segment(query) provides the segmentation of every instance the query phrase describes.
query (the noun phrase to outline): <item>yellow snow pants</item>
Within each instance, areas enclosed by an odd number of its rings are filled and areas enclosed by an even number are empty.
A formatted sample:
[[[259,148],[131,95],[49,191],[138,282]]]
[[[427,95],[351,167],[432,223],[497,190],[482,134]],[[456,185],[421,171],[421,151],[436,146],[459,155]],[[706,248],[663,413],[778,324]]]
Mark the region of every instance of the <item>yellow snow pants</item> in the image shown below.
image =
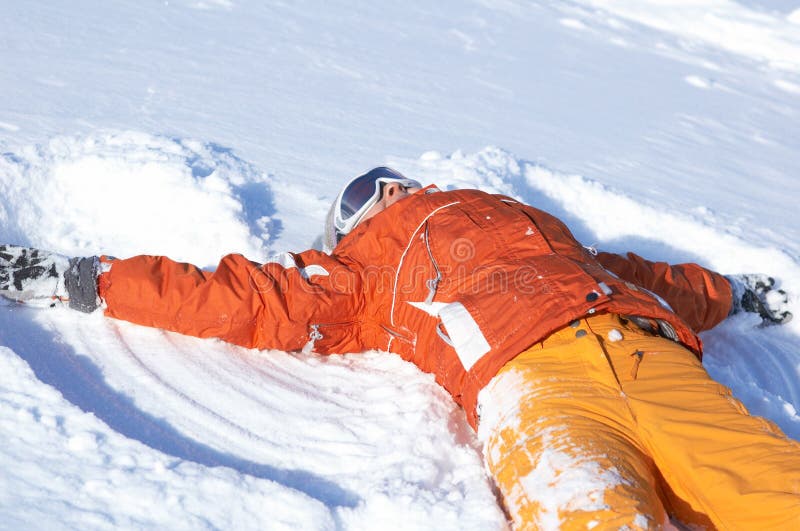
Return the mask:
[[[800,444],[787,438],[777,427],[763,418],[751,416],[727,388],[711,379],[697,358],[680,344],[645,332],[617,315],[602,315],[574,322],[510,361],[479,395],[479,437],[483,440],[486,464],[499,489],[515,529],[670,529],[670,517],[684,524],[708,529],[735,530],[800,529]]]

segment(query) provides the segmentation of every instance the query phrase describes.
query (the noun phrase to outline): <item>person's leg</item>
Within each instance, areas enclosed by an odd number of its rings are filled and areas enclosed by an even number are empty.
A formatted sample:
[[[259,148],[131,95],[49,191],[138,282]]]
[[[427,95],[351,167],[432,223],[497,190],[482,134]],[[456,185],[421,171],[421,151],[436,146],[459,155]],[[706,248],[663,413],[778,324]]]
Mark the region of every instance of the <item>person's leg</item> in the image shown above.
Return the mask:
[[[748,415],[743,405],[732,397],[728,389],[710,378],[696,357],[677,343],[645,334],[633,326],[593,319],[588,324],[599,337],[608,338],[615,328],[625,339],[616,342],[606,341],[605,346],[637,422],[639,437],[654,460],[668,486],[665,490],[675,515],[684,523],[708,525],[709,521],[721,529],[800,529],[800,444],[785,437],[776,426],[761,418]]]
[[[502,495],[515,529],[642,529],[657,529],[667,521],[666,513],[657,493],[654,465],[642,450],[631,427],[634,422],[598,342],[583,326],[566,329],[544,343],[520,355],[506,365],[481,394],[479,434],[484,443],[486,465]],[[596,362],[606,367],[603,375],[593,368]]]

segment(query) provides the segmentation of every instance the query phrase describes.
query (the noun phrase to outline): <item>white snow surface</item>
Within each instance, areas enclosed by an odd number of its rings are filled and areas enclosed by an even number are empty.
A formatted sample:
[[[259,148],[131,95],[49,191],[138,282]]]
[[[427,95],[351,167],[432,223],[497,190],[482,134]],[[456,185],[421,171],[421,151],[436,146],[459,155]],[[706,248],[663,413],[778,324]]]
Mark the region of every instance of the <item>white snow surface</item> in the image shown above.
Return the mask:
[[[73,2],[5,2],[0,32],[0,241],[41,247],[69,255],[158,253],[212,268],[227,251],[264,261],[273,253],[307,249],[317,240],[327,208],[343,182],[366,168],[387,163],[423,182],[509,194],[563,218],[581,242],[614,252],[633,251],[656,260],[695,261],[727,273],[768,272],[793,294],[789,306],[800,315],[800,226],[797,209],[800,192],[800,5],[782,0],[644,0],[633,2],[492,0],[385,3],[329,1],[174,0],[158,2],[80,0]],[[55,308],[46,310],[0,305],[0,529],[504,529],[506,524],[482,464],[480,443],[449,396],[417,368],[381,351],[334,356],[249,350]],[[706,368],[756,414],[763,415],[800,441],[800,317],[783,328],[757,328],[758,319],[745,314],[703,334]]]
[[[615,15],[673,34],[685,39],[714,46],[779,69],[800,71],[800,34],[797,25],[798,10],[786,15],[757,9],[731,0],[696,0],[677,2],[671,0],[661,1],[619,0],[578,0],[583,4],[600,8]],[[676,10],[676,3],[681,8]]]

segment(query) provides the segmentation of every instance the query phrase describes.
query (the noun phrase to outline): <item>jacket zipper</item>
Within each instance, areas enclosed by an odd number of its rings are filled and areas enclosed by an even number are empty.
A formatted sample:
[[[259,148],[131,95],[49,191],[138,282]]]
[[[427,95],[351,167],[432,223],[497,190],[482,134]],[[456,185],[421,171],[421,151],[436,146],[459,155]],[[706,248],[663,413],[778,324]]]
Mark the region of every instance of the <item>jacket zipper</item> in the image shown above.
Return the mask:
[[[430,259],[436,272],[436,277],[427,280],[426,284],[429,291],[424,304],[431,304],[438,289],[438,285],[442,279],[441,271],[431,249],[429,233],[429,225],[426,221],[424,233],[424,239],[427,251]]]
[[[395,339],[402,341],[406,343],[414,345],[416,341],[412,338],[403,334],[384,325],[380,325],[383,330]]]
[[[326,336],[320,331],[320,328],[339,326],[351,325],[356,323],[356,321],[345,321],[343,322],[312,324],[309,325],[310,331],[308,335],[309,337],[310,348],[313,348],[313,344],[318,340],[322,339]]]
[[[445,209],[460,203],[460,201],[456,201],[440,206],[429,213],[413,233],[410,238],[406,247],[401,255],[400,259],[397,266],[393,288],[391,309],[390,310],[390,324],[394,326],[395,312],[395,307],[397,299],[397,292],[396,290],[400,274],[404,264],[405,257],[418,233],[422,229],[423,225],[427,226],[428,220],[431,217],[441,210]]]

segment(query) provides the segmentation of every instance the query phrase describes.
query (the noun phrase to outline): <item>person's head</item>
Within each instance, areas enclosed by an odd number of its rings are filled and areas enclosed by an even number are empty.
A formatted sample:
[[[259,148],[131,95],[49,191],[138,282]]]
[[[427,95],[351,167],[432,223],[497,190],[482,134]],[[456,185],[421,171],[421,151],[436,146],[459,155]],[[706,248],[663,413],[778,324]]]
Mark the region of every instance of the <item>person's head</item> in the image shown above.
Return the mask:
[[[398,201],[419,190],[422,186],[418,181],[407,178],[395,170],[387,167],[377,167],[351,180],[342,190],[335,199],[326,219],[324,239],[325,251],[330,252],[346,234],[350,232],[360,223],[376,215]]]

